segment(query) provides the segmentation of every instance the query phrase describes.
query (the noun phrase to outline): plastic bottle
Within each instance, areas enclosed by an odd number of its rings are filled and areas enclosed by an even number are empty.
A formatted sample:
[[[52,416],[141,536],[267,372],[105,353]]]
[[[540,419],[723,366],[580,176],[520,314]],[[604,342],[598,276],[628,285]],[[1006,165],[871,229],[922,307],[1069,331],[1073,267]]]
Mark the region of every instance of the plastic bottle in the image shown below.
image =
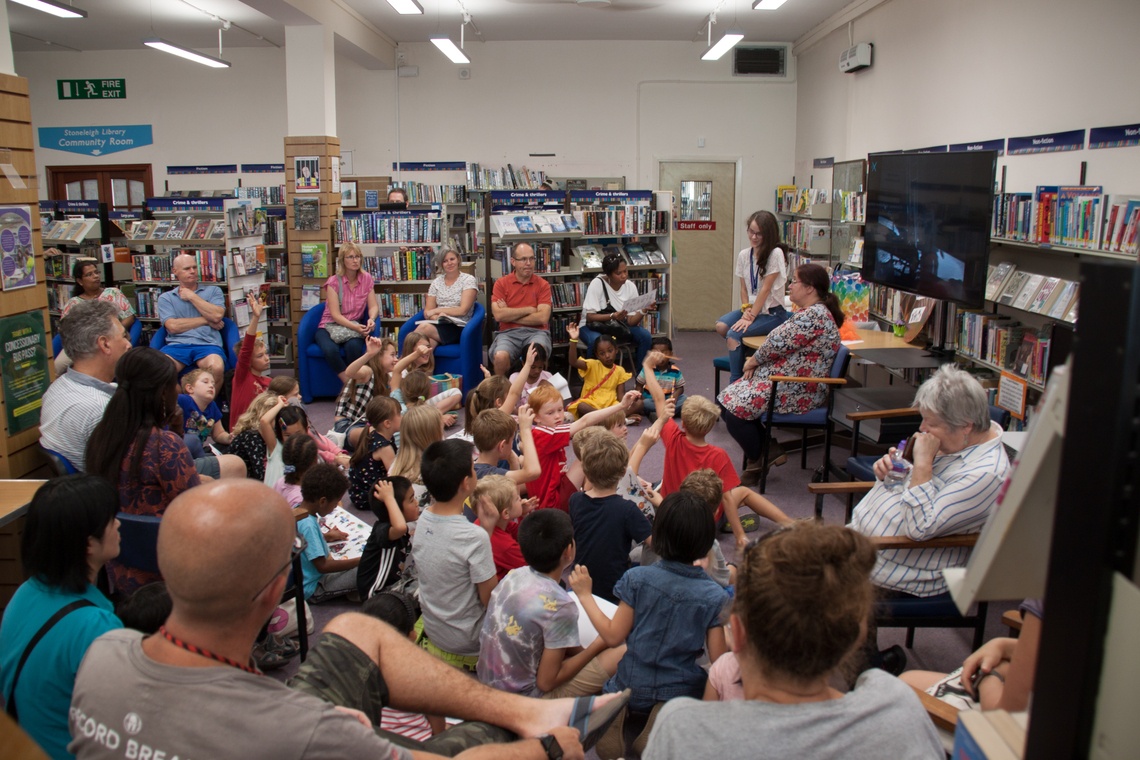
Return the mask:
[[[887,490],[895,493],[903,491],[912,466],[903,456],[907,443],[905,439],[899,443],[894,452],[890,455],[891,467],[884,478],[883,483]]]

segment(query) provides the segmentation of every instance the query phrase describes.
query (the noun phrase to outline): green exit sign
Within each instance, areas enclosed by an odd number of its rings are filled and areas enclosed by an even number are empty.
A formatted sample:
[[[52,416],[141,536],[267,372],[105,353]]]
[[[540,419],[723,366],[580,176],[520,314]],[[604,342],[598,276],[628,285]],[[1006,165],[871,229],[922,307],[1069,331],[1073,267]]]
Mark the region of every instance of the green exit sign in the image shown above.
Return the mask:
[[[125,84],[125,79],[79,79],[77,80],[57,80],[58,99],[63,100],[88,99],[125,99],[126,95]]]

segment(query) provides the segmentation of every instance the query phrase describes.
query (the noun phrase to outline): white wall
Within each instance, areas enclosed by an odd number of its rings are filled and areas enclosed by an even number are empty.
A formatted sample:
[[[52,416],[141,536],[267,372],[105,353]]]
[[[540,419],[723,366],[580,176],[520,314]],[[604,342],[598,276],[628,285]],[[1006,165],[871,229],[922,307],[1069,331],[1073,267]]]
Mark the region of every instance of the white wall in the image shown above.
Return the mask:
[[[796,181],[810,173],[812,158],[832,156],[839,160],[865,157],[868,152],[1002,138],[1140,122],[1135,76],[1140,67],[1140,49],[1135,38],[1140,25],[1140,2],[1133,0],[890,0],[854,22],[853,41],[874,43],[873,67],[853,74],[838,72],[839,53],[848,46],[848,29],[839,29],[798,57]],[[1140,192],[1140,147],[1006,156],[1008,191],[1031,191],[1037,184],[1078,184],[1081,161],[1088,161],[1087,183],[1103,185],[1108,192]]]
[[[17,74],[28,79],[34,128],[47,127],[152,124],[153,145],[97,157],[40,148],[37,135],[36,156],[41,198],[47,198],[44,166],[129,163],[152,164],[155,194],[162,194],[167,178],[172,189],[219,189],[236,186],[238,175],[166,175],[167,165],[266,163],[282,163],[286,121],[283,49],[230,48],[224,54],[234,67],[214,70],[158,51],[20,52],[15,57]],[[126,78],[126,100],[60,101],[57,97],[56,79],[101,78]],[[284,180],[283,174],[241,175],[245,185],[281,184]]]

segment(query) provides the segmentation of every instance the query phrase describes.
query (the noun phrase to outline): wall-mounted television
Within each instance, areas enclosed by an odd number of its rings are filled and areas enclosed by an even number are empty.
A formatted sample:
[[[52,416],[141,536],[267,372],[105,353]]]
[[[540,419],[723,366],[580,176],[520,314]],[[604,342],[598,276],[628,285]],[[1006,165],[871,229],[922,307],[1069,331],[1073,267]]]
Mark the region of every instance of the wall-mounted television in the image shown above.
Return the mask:
[[[913,154],[900,153],[872,154],[868,157],[866,226],[862,279],[922,296],[957,302],[969,308],[983,308],[987,273],[993,197],[997,157],[996,150],[965,153]]]

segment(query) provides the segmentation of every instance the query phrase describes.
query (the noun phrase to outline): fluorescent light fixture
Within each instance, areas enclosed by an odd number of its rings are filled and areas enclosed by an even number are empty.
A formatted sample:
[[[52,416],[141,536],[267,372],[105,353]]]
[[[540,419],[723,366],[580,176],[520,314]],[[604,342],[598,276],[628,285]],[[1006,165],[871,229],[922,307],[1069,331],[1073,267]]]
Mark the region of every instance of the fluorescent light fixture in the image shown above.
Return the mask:
[[[159,38],[144,38],[142,41],[144,45],[165,52],[214,68],[231,67],[230,63],[219,58],[207,55]]]
[[[52,0],[13,0],[16,2],[27,7],[47,13],[62,18],[86,18],[89,14],[84,10]]]
[[[437,34],[430,37],[430,41],[438,48],[454,63],[459,64],[465,64],[470,63],[470,59],[465,55],[461,49],[454,45],[453,41],[446,35]]]
[[[737,29],[730,29],[702,56],[702,60],[710,61],[719,59],[743,39],[745,35],[744,32]]]
[[[424,13],[423,9],[416,0],[387,0],[390,6],[400,15],[421,15]]]
[[[782,6],[787,0],[756,0],[753,6],[753,10],[775,10]]]

